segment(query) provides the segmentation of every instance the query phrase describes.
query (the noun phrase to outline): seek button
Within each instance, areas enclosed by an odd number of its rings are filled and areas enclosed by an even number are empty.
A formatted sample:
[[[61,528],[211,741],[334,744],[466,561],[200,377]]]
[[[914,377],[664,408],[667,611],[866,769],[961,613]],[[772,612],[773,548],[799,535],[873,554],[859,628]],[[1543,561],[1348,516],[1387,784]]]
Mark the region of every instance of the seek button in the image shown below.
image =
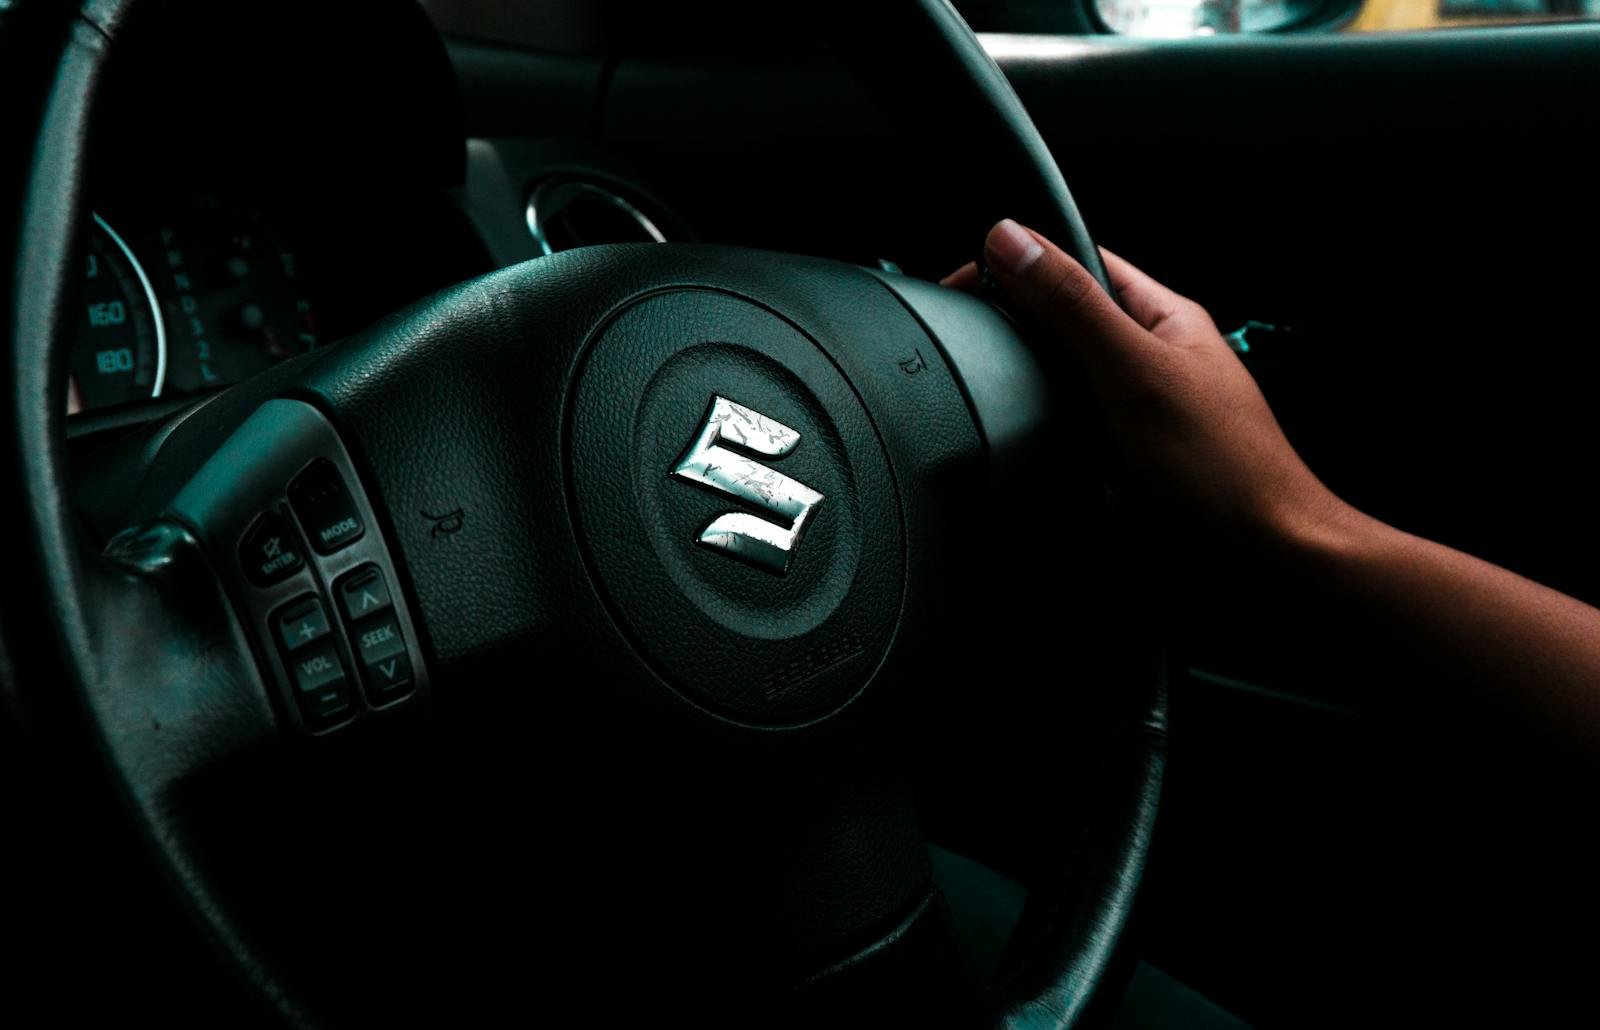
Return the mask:
[[[393,613],[368,620],[351,629],[352,642],[363,671],[369,699],[376,704],[393,698],[408,689],[411,683],[411,669],[403,635]]]

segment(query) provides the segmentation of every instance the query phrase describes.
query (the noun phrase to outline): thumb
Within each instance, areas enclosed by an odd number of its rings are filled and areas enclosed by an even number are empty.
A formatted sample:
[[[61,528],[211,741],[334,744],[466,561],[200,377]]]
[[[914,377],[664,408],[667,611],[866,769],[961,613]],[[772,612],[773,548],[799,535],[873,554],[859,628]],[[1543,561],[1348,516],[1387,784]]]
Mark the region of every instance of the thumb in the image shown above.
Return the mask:
[[[1130,357],[1128,351],[1146,348],[1151,341],[1143,328],[1121,309],[1081,264],[1065,253],[1047,239],[1006,218],[991,229],[985,241],[985,258],[992,276],[1006,295],[1040,322],[1054,330],[1086,363],[1098,365]]]

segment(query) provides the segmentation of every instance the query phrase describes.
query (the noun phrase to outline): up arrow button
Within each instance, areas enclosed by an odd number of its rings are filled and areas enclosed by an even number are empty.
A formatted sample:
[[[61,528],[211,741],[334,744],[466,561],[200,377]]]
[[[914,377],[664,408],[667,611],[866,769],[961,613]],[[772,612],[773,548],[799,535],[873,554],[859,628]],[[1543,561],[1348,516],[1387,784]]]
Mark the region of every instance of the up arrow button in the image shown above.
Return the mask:
[[[338,597],[343,616],[351,624],[376,614],[389,610],[392,606],[391,594],[381,570],[376,565],[365,565],[339,582]]]

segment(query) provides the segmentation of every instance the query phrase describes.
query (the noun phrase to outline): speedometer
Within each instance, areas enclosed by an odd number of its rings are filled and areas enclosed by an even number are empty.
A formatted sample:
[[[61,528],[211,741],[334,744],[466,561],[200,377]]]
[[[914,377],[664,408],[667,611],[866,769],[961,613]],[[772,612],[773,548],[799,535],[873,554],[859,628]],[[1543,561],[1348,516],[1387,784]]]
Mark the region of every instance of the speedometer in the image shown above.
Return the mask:
[[[161,310],[148,274],[123,239],[103,218],[96,213],[86,259],[81,318],[70,364],[71,374],[69,412],[160,396],[165,386],[167,370],[167,342]]]
[[[179,200],[166,195],[130,201],[126,196],[115,210],[118,229],[96,213],[86,244],[81,316],[70,364],[69,414],[159,397],[180,397],[238,383],[319,344],[319,329],[298,256],[255,206],[223,203],[210,193],[200,193]]]
[[[238,382],[317,345],[317,323],[302,283],[297,253],[281,243],[256,212],[224,205],[209,195],[199,195],[185,209],[162,221],[157,230],[161,266],[156,279],[163,294],[171,354],[170,389],[185,392]]]

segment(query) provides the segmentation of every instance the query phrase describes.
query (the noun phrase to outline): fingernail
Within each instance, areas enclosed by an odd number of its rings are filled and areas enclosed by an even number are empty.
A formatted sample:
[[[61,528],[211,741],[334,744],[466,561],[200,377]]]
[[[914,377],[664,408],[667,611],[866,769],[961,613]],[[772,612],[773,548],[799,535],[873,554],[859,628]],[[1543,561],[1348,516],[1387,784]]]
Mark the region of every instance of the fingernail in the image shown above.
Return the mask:
[[[990,232],[987,239],[986,248],[990,264],[1011,275],[1019,275],[1027,270],[1043,253],[1043,246],[1014,220],[1006,219],[997,224]]]

